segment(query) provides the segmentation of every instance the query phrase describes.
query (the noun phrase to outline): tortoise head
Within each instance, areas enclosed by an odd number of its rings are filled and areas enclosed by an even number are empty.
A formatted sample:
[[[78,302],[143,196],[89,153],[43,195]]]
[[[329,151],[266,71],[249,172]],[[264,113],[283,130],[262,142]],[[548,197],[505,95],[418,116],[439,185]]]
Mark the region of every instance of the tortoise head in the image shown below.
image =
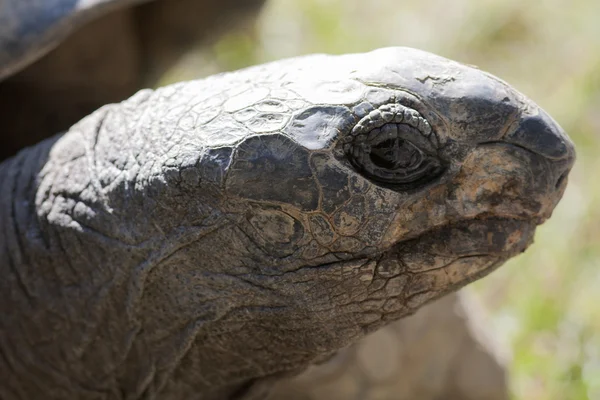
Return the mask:
[[[261,134],[244,138],[233,152],[223,185],[234,209],[246,211],[238,224],[268,259],[261,264],[264,275],[297,276],[300,270],[311,276],[301,288],[303,304],[312,310],[339,307],[360,314],[360,325],[366,327],[409,314],[423,304],[483,276],[531,244],[536,226],[547,219],[563,194],[575,156],[573,145],[561,128],[543,110],[502,81],[482,71],[425,52],[404,48],[387,48],[365,54],[323,58],[318,56],[294,63],[294,69],[281,71],[284,89],[294,93],[303,105],[287,120],[276,112],[258,112],[270,103],[273,110],[283,102],[274,95],[234,112],[239,115],[252,114],[252,124]],[[274,121],[282,124],[273,130]]]
[[[78,265],[98,265],[93,271],[114,274],[108,264],[132,279],[114,290],[124,311],[115,309],[110,321],[125,320],[138,334],[135,358],[157,360],[157,370],[168,374],[177,366],[173,379],[196,394],[303,367],[322,359],[384,324],[410,314],[420,306],[486,274],[530,245],[536,226],[548,218],[563,193],[574,158],[573,145],[558,125],[533,103],[501,81],[481,71],[426,53],[409,49],[393,48],[355,55],[302,57],[151,91],[143,91],[120,105],[108,106],[89,116],[54,144],[39,179],[38,212],[54,229],[69,235],[81,231],[91,256],[83,256]],[[98,172],[94,182],[86,173],[92,164]]]

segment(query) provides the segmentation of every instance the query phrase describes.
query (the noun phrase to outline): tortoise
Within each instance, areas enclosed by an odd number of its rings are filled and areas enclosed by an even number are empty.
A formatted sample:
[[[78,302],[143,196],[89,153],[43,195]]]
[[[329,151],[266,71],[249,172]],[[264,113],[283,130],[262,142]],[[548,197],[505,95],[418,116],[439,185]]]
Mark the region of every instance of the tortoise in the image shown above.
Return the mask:
[[[481,278],[530,245],[536,227],[548,218],[564,192],[575,157],[574,146],[559,125],[533,102],[502,81],[482,71],[424,52],[407,48],[385,48],[362,54],[303,56],[138,93],[126,100],[97,109],[62,134],[49,138],[0,164],[2,246],[0,295],[1,397],[6,398],[264,398],[327,398],[333,391],[343,398],[428,398],[404,391],[390,368],[373,367],[373,342],[390,344],[410,323],[443,332],[435,323],[445,316],[460,323],[462,318],[447,311],[462,303],[458,296],[430,305],[443,311],[406,318],[423,306]],[[66,34],[65,28],[135,2],[107,0],[73,2],[61,9],[72,23],[55,28],[60,35],[11,47],[3,72],[13,74]],[[402,365],[403,376],[414,374],[414,382],[426,382],[437,359],[447,367],[452,356],[434,352],[423,370]],[[46,136],[53,122],[40,118],[41,134]],[[20,3],[10,2],[5,10],[22,10]],[[42,2],[26,2],[31,11]]]
[[[212,40],[216,27],[223,29],[245,20],[259,9],[261,1],[239,1],[235,3],[188,0],[149,2],[127,2],[120,0],[102,9],[93,4],[77,4],[60,1],[49,5],[65,7],[62,14],[46,15],[49,3],[29,2],[26,7],[16,2],[6,3],[0,15],[3,41],[0,56],[0,101],[7,134],[0,138],[0,160],[7,158],[19,149],[67,128],[83,116],[106,103],[121,100],[141,86],[155,85],[157,76],[198,40]],[[465,300],[466,294],[459,293],[427,307],[418,317],[402,320],[379,334],[393,333],[394,345],[404,352],[387,351],[400,370],[394,372],[395,388],[376,384],[378,390],[391,390],[400,387],[408,398],[427,398],[459,391],[462,397],[506,397],[505,374],[495,351],[498,346],[479,334],[485,327],[473,311],[474,299]],[[280,381],[277,390],[284,398],[301,393],[308,394],[308,388],[298,388],[308,377],[311,389],[317,387],[348,396],[348,389],[339,386],[348,379],[331,380],[332,367],[324,365],[290,382]],[[361,351],[362,364],[371,363],[366,371],[369,375],[378,374],[378,366],[391,364],[379,360],[382,356],[373,349],[374,336],[349,350],[345,356],[367,346],[370,352]],[[346,373],[363,375],[359,360],[343,363],[332,360],[335,365],[354,368]],[[461,375],[470,376],[475,372],[486,379],[474,390],[469,379],[459,379]],[[48,19],[62,23],[40,24],[31,22]],[[434,363],[437,373],[426,372]],[[401,367],[410,363],[410,373]],[[371,354],[373,360],[365,359],[365,354]],[[429,332],[426,338],[422,335],[423,331]],[[332,392],[325,397],[333,398]]]

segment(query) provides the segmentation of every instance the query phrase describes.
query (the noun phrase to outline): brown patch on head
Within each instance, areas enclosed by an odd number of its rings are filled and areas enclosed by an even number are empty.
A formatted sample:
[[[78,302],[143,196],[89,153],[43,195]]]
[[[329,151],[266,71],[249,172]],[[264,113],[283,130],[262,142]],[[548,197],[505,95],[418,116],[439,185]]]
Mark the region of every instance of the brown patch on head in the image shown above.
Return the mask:
[[[556,203],[556,196],[550,195],[554,188],[548,178],[546,160],[518,147],[506,144],[495,143],[476,147],[465,159],[460,171],[452,181],[450,195],[447,202],[448,206],[448,212],[452,219],[473,218],[483,214],[509,218],[546,218]]]

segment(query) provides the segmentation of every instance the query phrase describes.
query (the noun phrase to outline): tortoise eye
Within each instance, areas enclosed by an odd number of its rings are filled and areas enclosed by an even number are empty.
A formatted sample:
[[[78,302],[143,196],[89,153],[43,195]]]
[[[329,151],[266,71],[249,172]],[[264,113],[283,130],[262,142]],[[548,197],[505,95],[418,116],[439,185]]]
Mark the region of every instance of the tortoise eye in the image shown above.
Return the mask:
[[[352,165],[360,172],[370,179],[385,186],[400,189],[410,189],[434,179],[442,173],[444,169],[440,161],[437,157],[435,147],[429,139],[432,133],[431,127],[416,111],[397,104],[382,107],[359,122],[353,131],[353,135],[345,141],[344,150]]]
[[[424,158],[422,152],[411,143],[401,138],[383,140],[382,144],[380,143],[370,147],[370,161],[377,167],[391,170],[406,169],[412,169],[419,166],[423,162]]]

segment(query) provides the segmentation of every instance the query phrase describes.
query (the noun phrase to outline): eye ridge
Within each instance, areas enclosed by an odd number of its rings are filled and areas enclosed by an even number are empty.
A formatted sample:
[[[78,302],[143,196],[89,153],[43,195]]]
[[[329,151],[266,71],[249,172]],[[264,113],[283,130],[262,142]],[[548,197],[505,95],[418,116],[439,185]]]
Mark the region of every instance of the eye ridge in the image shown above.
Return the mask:
[[[405,124],[414,128],[421,132],[426,138],[430,138],[431,134],[435,135],[430,124],[418,111],[398,103],[388,103],[380,106],[359,120],[352,130],[351,135],[355,137],[361,135],[366,134],[376,128],[378,128],[390,123]]]

